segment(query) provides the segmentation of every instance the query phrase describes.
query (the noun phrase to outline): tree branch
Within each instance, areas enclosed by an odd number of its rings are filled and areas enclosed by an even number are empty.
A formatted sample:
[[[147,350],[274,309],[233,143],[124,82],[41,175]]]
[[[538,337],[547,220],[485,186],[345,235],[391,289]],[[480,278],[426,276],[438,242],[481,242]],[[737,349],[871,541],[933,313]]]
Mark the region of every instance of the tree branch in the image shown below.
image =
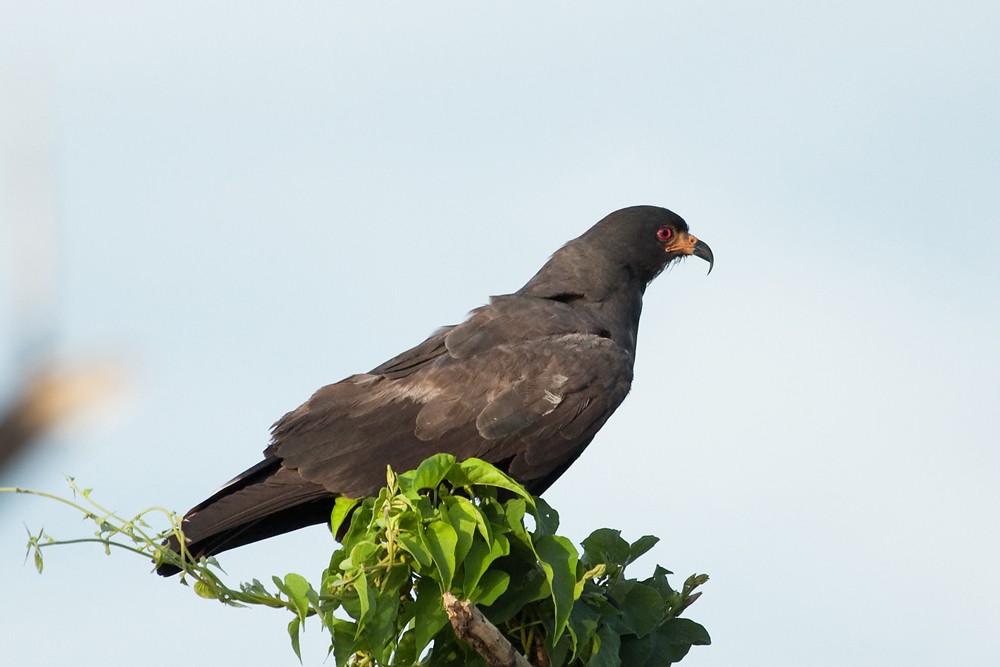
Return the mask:
[[[106,363],[91,363],[83,365],[48,365],[39,368],[24,382],[24,386],[5,409],[0,409],[0,468],[5,465],[18,454],[39,439],[49,430],[85,408],[91,407],[101,399],[113,393],[121,384],[118,368]]]
[[[444,592],[442,596],[444,609],[457,636],[475,649],[491,667],[533,667],[526,658],[517,652],[507,638],[468,600],[459,600],[451,592]]]

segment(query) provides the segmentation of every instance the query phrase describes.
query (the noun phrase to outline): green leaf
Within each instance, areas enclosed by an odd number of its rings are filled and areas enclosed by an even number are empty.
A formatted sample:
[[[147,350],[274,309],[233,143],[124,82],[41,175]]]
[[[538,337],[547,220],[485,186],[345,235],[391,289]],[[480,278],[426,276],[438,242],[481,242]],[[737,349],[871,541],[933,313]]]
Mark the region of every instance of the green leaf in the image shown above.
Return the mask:
[[[431,489],[437,488],[455,464],[456,460],[453,455],[441,453],[424,460],[412,474],[406,473],[400,478],[400,484],[412,490]]]
[[[596,638],[601,614],[586,603],[576,603],[572,610],[567,630],[574,636],[575,656],[579,656],[585,664],[589,661],[593,650],[600,642]]]
[[[535,548],[541,565],[551,588],[551,593],[555,608],[555,623],[553,631],[553,643],[558,640],[565,628],[575,599],[574,594],[576,586],[576,573],[578,554],[570,539],[560,536],[543,536],[535,541]]]
[[[664,599],[668,599],[671,595],[675,593],[674,589],[670,586],[666,576],[673,573],[657,565],[652,576],[643,582],[647,585],[657,590]]]
[[[604,622],[609,622],[621,615],[617,607],[611,603],[606,595],[606,589],[591,582],[584,587],[584,591],[580,599],[605,618]]]
[[[458,539],[455,529],[446,521],[439,519],[428,524],[424,530],[424,540],[438,572],[438,579],[443,590],[450,590],[455,572],[456,566],[456,550]]]
[[[587,667],[619,667],[623,664],[619,652],[621,649],[622,640],[620,635],[609,627],[605,626],[597,631],[597,637],[600,641],[597,648],[597,652],[591,660],[587,663]],[[627,665],[627,667],[632,667],[632,665]]]
[[[339,603],[344,612],[352,619],[356,619],[360,618],[362,614],[360,606],[359,597],[356,589],[352,581],[341,581],[339,590],[337,594]]]
[[[602,528],[595,531],[581,543],[584,548],[583,561],[588,568],[601,563],[623,567],[628,561],[630,553],[630,545],[620,536],[620,531],[606,528]]]
[[[372,541],[363,541],[355,544],[352,549],[350,555],[350,561],[352,566],[356,568],[372,564],[377,559],[377,555],[381,548]]]
[[[632,563],[655,546],[660,540],[658,537],[651,535],[645,535],[636,540],[630,547],[628,562]]]
[[[524,499],[529,503],[533,503],[533,497],[517,482],[490,464],[477,458],[469,458],[459,463],[458,468],[460,475],[450,475],[448,479],[457,486],[477,485],[492,486],[508,490]]]
[[[476,588],[469,597],[470,601],[484,606],[488,606],[492,604],[508,589],[510,581],[510,576],[507,572],[499,571],[489,571],[480,579]]]
[[[504,505],[504,518],[507,525],[508,533],[526,546],[530,547],[532,542],[524,525],[524,517],[527,507],[526,502],[522,499],[518,498],[508,500]]]
[[[620,667],[623,663],[619,655],[621,643],[621,636],[606,626],[602,626],[597,633],[599,641],[597,651],[588,663],[588,667]],[[632,665],[627,663],[629,667],[633,667]]]
[[[359,634],[356,623],[335,617],[331,619],[329,624],[333,640],[332,642],[335,661],[337,667],[346,667],[356,652],[357,645],[355,637]]]
[[[417,662],[417,657],[415,642],[416,634],[414,630],[410,629],[403,633],[400,637],[393,654],[391,663],[392,667],[413,667]]]
[[[540,498],[535,498],[536,510],[535,514],[536,520],[536,525],[535,536],[554,535],[559,525],[559,515],[548,503]]]
[[[449,621],[443,608],[441,596],[442,592],[438,583],[430,578],[421,578],[416,584],[416,597],[414,608],[415,654],[420,655],[434,637]]]
[[[620,653],[622,664],[637,667],[657,667],[680,661],[689,651],[692,645],[702,645],[711,643],[708,634],[699,624],[684,618],[675,618],[660,626],[643,640],[630,635],[623,636]]]
[[[293,650],[301,663],[302,661],[300,649],[300,617],[296,616],[289,623],[287,628]]]
[[[665,626],[665,636],[671,643],[693,645],[711,645],[711,639],[708,633],[703,626],[687,618],[676,618],[669,621]]]
[[[412,581],[412,570],[408,565],[402,564],[397,564],[390,567],[387,574],[381,580],[379,586],[379,596],[386,595],[391,595],[398,598],[403,596],[406,592],[404,588],[408,591]]]
[[[547,634],[544,638],[544,651],[549,659],[549,664],[555,667],[562,667],[567,663],[567,659],[575,645],[575,639],[573,636],[571,628],[567,625],[567,630],[559,640],[553,644],[551,635]]]
[[[376,606],[374,592],[369,588],[367,577],[364,571],[360,570],[352,583],[352,585],[358,595],[358,615],[354,618],[357,620],[359,633],[363,630],[371,611]]]
[[[416,512],[422,521],[428,521],[433,519],[437,514],[437,510],[431,503],[430,499],[425,496],[418,496],[414,502]]]
[[[363,500],[354,510],[350,520],[348,528],[345,535],[341,539],[342,546],[349,549],[354,543],[363,538],[368,536],[369,532],[369,525],[372,520],[374,499],[368,498]]]
[[[339,496],[335,499],[330,521],[332,534],[336,536],[340,534],[341,526],[351,513],[354,508],[361,502],[361,499],[353,499]]]
[[[389,586],[377,594],[373,613],[369,614],[364,630],[365,637],[372,652],[377,656],[387,653],[388,645],[395,635],[396,627],[396,620],[400,607],[400,596],[398,587]]]
[[[404,549],[413,556],[416,561],[422,566],[427,567],[431,566],[433,562],[431,554],[420,535],[402,532],[396,536],[397,541]]]
[[[452,496],[445,498],[448,521],[455,530],[457,539],[455,554],[456,563],[462,563],[468,554],[478,527],[479,514],[475,507],[466,499],[459,497]]]
[[[634,583],[619,603],[622,621],[631,633],[640,638],[644,637],[656,627],[662,620],[664,616],[664,600],[658,591],[641,583]]]
[[[475,540],[462,564],[464,575],[462,588],[467,593],[476,589],[480,579],[495,560],[510,554],[510,543],[503,534],[497,534],[491,545],[481,540]],[[474,603],[478,600],[470,598]]]
[[[449,512],[451,512],[453,506],[457,504],[463,508],[463,513],[474,520],[479,532],[483,539],[488,541],[492,539],[492,532],[490,528],[489,521],[483,511],[472,502],[466,498],[461,496],[450,496],[447,501],[449,506]]]
[[[511,567],[512,571],[509,584],[507,589],[496,602],[489,606],[487,616],[495,624],[504,623],[518,613],[531,602],[550,597],[551,591],[544,572],[532,563],[525,563],[523,561]]]
[[[284,580],[282,589],[294,606],[299,618],[304,621],[310,606],[309,599],[310,592],[314,592],[310,584],[305,578],[298,574],[291,573],[286,575]]]

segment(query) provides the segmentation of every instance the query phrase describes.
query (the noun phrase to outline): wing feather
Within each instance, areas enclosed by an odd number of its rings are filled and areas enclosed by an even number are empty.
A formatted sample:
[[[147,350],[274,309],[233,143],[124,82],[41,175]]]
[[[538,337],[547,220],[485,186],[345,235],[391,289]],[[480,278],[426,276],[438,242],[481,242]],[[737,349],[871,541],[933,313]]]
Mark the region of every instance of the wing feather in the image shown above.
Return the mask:
[[[606,418],[625,398],[631,379],[630,356],[609,339],[583,334],[567,334],[511,345],[499,345],[467,359],[427,364],[418,372],[402,377],[357,376],[319,390],[308,402],[278,423],[267,454],[281,459],[283,467],[296,470],[304,479],[344,495],[368,495],[384,484],[386,464],[399,471],[413,467],[432,453],[447,452],[461,458],[476,456],[495,463],[509,460],[523,482],[546,478],[563,460],[576,458],[599,427],[597,416]]]

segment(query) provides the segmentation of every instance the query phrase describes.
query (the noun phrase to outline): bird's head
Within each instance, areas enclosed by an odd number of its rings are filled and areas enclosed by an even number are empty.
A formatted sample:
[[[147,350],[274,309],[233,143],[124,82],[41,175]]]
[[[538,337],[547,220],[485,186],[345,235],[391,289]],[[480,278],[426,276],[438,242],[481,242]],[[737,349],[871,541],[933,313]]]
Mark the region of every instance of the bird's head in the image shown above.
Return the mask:
[[[549,297],[566,294],[579,294],[596,301],[628,284],[637,284],[640,292],[674,260],[691,255],[706,260],[710,274],[715,261],[708,244],[691,235],[684,219],[672,211],[656,206],[631,206],[611,213],[591,228],[559,249],[534,277],[520,290],[521,294]]]
[[[696,256],[708,261],[710,274],[714,264],[714,256],[709,246],[691,234],[685,220],[668,209],[652,206],[633,206],[613,212],[600,221],[577,240],[587,247],[606,256],[613,262],[625,267],[643,281],[648,283],[673,261],[688,256]]]
[[[600,300],[630,283],[641,290],[672,262],[685,256],[695,256],[709,261],[709,273],[714,263],[713,253],[707,244],[690,234],[687,223],[679,216],[668,209],[652,206],[635,206],[615,211],[601,220],[582,235],[563,246],[519,293],[539,296],[582,295],[591,300]]]

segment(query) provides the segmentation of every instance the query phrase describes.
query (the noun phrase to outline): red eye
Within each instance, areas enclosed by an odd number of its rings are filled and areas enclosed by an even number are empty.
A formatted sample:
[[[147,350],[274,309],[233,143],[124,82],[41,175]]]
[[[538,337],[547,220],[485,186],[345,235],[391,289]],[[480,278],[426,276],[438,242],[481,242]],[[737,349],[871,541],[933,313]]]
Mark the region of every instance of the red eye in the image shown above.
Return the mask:
[[[657,230],[657,238],[661,241],[666,241],[670,239],[673,235],[673,230],[669,227],[663,227]]]

